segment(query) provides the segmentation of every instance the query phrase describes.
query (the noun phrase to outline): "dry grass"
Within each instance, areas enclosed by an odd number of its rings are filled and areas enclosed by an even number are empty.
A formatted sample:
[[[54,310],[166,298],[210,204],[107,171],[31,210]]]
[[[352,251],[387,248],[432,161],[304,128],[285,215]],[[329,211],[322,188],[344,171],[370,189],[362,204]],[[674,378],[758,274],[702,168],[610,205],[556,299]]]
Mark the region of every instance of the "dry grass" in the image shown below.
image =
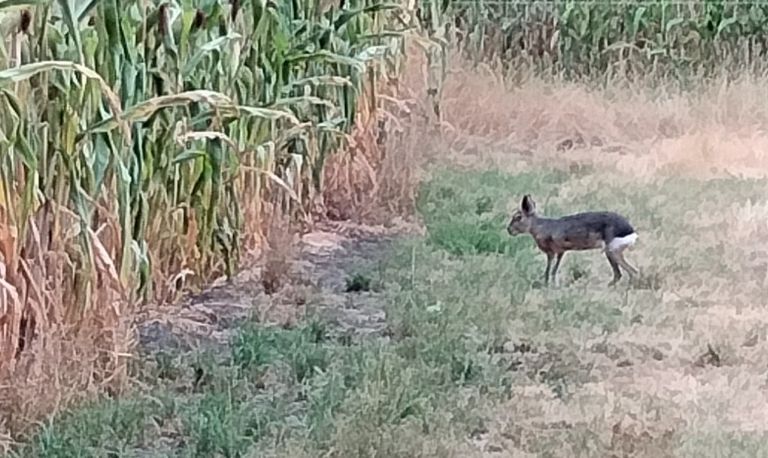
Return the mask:
[[[739,80],[703,81],[689,92],[658,88],[652,90],[640,85],[628,85],[618,81],[615,86],[599,89],[562,81],[553,83],[532,79],[513,89],[506,88],[497,75],[487,67],[469,68],[454,57],[442,91],[443,130],[445,139],[453,151],[459,151],[462,164],[509,167],[513,161],[509,153],[518,153],[515,157],[530,156],[540,161],[557,161],[566,166],[573,162],[611,168],[637,176],[652,176],[660,172],[692,174],[703,178],[728,174],[743,174],[747,176],[764,176],[768,167],[768,109],[762,101],[768,98],[767,78],[745,76]]]
[[[417,61],[409,64],[398,82],[384,80],[376,89],[375,93],[370,91],[362,95],[360,105],[365,107],[373,103],[381,104],[376,112],[363,109],[357,118],[354,133],[347,138],[346,145],[337,153],[328,158],[324,173],[324,189],[323,196],[326,214],[331,220],[348,220],[373,224],[382,224],[397,216],[412,215],[415,191],[419,181],[421,161],[418,159],[424,148],[424,134],[428,127],[426,112],[426,105],[420,96],[418,78],[419,60],[423,56],[413,48],[407,59]]]
[[[764,292],[768,286],[765,240],[768,228],[765,197],[768,193],[768,181],[756,181],[748,193],[731,192],[711,179],[740,177],[765,179],[768,175],[768,110],[763,102],[768,96],[768,78],[702,82],[694,92],[684,93],[624,85],[599,89],[564,82],[548,83],[531,80],[509,91],[491,71],[469,69],[455,61],[442,89],[443,138],[450,149],[440,160],[470,169],[518,172],[549,165],[571,172],[571,179],[539,200],[568,213],[609,202],[639,223],[640,243],[630,256],[645,268],[645,274],[660,278],[656,294],[621,306],[643,312],[642,320],[603,337],[586,331],[556,338],[567,341],[592,366],[592,381],[580,388],[574,398],[566,402],[553,398],[546,386],[533,384],[519,387],[510,402],[493,408],[496,424],[487,440],[509,457],[548,437],[573,437],[575,427],[594,432],[603,444],[612,444],[614,456],[670,456],[670,444],[697,440],[698,435],[766,433],[766,371],[766,328]],[[679,192],[662,184],[669,179],[712,183],[724,192],[703,203],[685,199],[686,181],[679,181]],[[607,273],[607,264],[597,255],[574,255],[595,277]],[[692,259],[687,270],[677,264],[687,253],[716,250],[725,271],[712,259]],[[689,232],[681,233],[652,221],[683,221]],[[616,200],[616,185],[647,197]],[[531,296],[541,308],[552,307],[553,296]],[[509,210],[519,204],[519,195],[509,195]],[[573,450],[562,448],[555,456],[570,456]],[[661,349],[663,360],[654,359],[653,349]],[[643,210],[629,203],[641,200]],[[655,208],[658,215],[640,213]],[[589,349],[610,349],[597,354]],[[590,298],[600,293],[584,291]],[[600,288],[593,281],[588,288]]]
[[[119,258],[119,233],[113,221],[104,221],[100,229],[89,233],[94,251],[85,253],[77,243],[81,227],[76,217],[61,207],[49,213],[50,207],[45,204],[31,221],[33,236],[20,240],[4,219],[7,215],[0,206],[0,302],[0,430],[0,437],[16,438],[34,428],[41,419],[97,392],[115,393],[121,391],[126,381],[126,366],[132,342],[126,319],[134,312],[112,261]],[[93,277],[86,280],[86,265],[94,267]],[[76,288],[66,288],[69,283]],[[69,228],[60,231],[56,227]]]
[[[38,421],[100,393],[118,394],[125,388],[126,376],[126,363],[134,338],[125,325],[110,329],[96,318],[92,322],[80,323],[77,329],[57,328],[52,332],[33,340],[17,360],[14,371],[3,370],[0,376],[0,450],[4,440],[23,437],[37,426]],[[115,348],[118,353],[105,353],[102,348]]]
[[[294,230],[291,225],[289,219],[284,213],[277,211],[272,214],[266,235],[266,245],[261,254],[261,282],[266,294],[271,295],[279,291],[290,278],[291,263],[294,259],[296,250]]]
[[[656,278],[653,288],[659,290],[659,303],[649,296],[655,316],[644,323],[623,327],[606,338],[571,334],[571,344],[585,349],[598,344],[643,361],[626,367],[614,354],[592,360],[596,382],[586,386],[572,405],[580,405],[580,414],[547,395],[545,388],[523,387],[510,403],[495,408],[500,419],[497,440],[520,452],[520,434],[536,442],[541,424],[574,423],[587,424],[603,432],[602,442],[613,444],[616,456],[668,456],[672,434],[721,430],[743,432],[765,431],[764,397],[766,328],[763,292],[768,285],[768,273],[762,241],[768,234],[768,215],[765,202],[723,193],[724,197],[689,208],[674,195],[655,195],[648,191],[667,178],[707,180],[737,176],[760,178],[768,177],[768,110],[762,100],[768,99],[768,78],[744,76],[741,80],[702,81],[697,89],[687,92],[624,84],[599,89],[566,82],[544,82],[529,78],[511,91],[488,67],[470,68],[454,57],[441,92],[442,126],[438,134],[425,124],[416,148],[421,154],[410,163],[417,169],[425,158],[437,164],[455,164],[478,170],[494,169],[515,172],[542,165],[559,167],[575,174],[561,189],[553,190],[548,202],[562,209],[589,207],[591,201],[611,201],[605,183],[622,182],[633,189],[644,188],[648,194],[647,205],[677,213],[699,236],[673,233],[664,227],[642,226],[641,243],[632,255],[646,268],[646,276]],[[676,269],[675,260],[653,248],[679,245],[720,247],[731,272],[719,272],[704,259],[691,271]],[[412,98],[427,107],[424,80],[411,78]],[[603,258],[584,258],[593,273],[607,270]],[[755,183],[754,195],[768,195],[768,183]],[[653,349],[663,349],[663,361],[656,361]],[[518,196],[509,196],[510,207],[518,204]],[[547,298],[541,297],[539,307],[549,307]],[[504,429],[517,424],[515,434]],[[648,418],[664,411],[664,418]]]
[[[521,174],[463,172],[437,178],[429,197],[431,240],[443,247],[458,246],[460,239],[479,240],[466,226],[490,219],[475,215],[471,204],[483,196],[490,196],[494,213],[490,221],[502,221],[504,205],[519,205],[519,194],[531,188],[547,202],[540,210],[546,214],[561,214],[587,209],[614,209],[628,215],[640,234],[639,244],[627,255],[653,283],[606,289],[611,270],[601,253],[589,252],[567,254],[562,269],[563,288],[529,289],[528,283],[542,275],[544,260],[528,240],[500,240],[511,245],[502,257],[494,253],[464,254],[460,261],[425,267],[439,280],[458,271],[475,272],[476,279],[464,278],[463,288],[476,288],[476,300],[484,310],[497,307],[495,318],[485,332],[499,331],[514,343],[527,338],[538,351],[532,354],[505,348],[505,359],[540,362],[541,372],[513,376],[508,400],[486,408],[491,425],[478,446],[500,451],[502,456],[517,456],[524,451],[541,456],[700,456],[715,441],[714,456],[753,456],[766,450],[758,445],[767,432],[764,405],[768,383],[765,302],[766,248],[759,241],[767,226],[763,211],[768,193],[768,181],[691,179],[659,175],[637,179],[608,170],[561,177],[563,186],[550,190],[536,182],[552,180],[544,168],[530,166]],[[454,291],[431,299],[431,303],[447,303],[459,294]],[[492,227],[483,234],[490,240],[496,230]]]

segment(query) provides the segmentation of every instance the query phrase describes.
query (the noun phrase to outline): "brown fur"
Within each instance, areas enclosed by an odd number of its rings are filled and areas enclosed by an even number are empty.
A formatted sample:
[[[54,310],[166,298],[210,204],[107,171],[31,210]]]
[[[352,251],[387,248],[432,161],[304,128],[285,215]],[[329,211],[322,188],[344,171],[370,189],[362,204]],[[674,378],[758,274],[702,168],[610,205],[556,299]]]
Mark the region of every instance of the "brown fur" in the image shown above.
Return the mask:
[[[632,276],[638,275],[638,270],[624,259],[623,252],[628,246],[611,247],[611,243],[614,239],[628,236],[635,233],[634,227],[622,216],[612,212],[584,212],[557,218],[545,218],[537,215],[535,203],[529,194],[523,197],[520,209],[516,210],[509,223],[507,230],[513,236],[528,232],[533,238],[539,249],[547,255],[547,265],[545,271],[545,284],[549,283],[553,258],[555,263],[551,273],[552,280],[556,282],[558,270],[565,252],[595,249],[604,249],[614,275],[611,285],[619,281],[622,276],[619,266],[623,268]]]

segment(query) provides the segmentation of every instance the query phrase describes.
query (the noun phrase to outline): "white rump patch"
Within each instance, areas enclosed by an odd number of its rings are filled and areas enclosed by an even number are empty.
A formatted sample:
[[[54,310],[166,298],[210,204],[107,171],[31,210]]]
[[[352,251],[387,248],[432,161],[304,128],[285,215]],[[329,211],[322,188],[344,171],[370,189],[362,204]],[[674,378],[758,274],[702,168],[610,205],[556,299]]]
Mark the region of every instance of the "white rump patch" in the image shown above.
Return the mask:
[[[636,241],[638,237],[637,233],[633,233],[630,234],[623,237],[619,237],[613,238],[610,242],[607,247],[608,250],[613,252],[622,250],[633,245]]]

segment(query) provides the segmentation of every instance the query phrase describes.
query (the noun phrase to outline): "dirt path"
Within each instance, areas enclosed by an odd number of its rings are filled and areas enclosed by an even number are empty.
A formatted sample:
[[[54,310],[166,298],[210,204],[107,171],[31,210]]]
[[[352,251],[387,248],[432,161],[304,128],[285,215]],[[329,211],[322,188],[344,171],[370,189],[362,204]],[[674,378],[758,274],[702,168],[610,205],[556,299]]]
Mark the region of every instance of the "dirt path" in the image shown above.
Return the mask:
[[[368,336],[384,336],[386,328],[384,305],[381,293],[374,290],[347,292],[347,282],[356,274],[373,272],[385,256],[396,239],[413,231],[415,227],[403,224],[387,228],[344,224],[338,224],[303,235],[299,244],[296,258],[291,263],[290,281],[279,292],[269,297],[265,292],[260,281],[261,267],[255,266],[243,270],[229,281],[223,281],[213,285],[201,293],[188,297],[177,306],[148,310],[137,323],[140,353],[149,354],[161,351],[184,352],[203,347],[226,351],[229,340],[239,325],[250,319],[289,326],[307,316],[316,316],[328,324],[338,333],[353,339]]]

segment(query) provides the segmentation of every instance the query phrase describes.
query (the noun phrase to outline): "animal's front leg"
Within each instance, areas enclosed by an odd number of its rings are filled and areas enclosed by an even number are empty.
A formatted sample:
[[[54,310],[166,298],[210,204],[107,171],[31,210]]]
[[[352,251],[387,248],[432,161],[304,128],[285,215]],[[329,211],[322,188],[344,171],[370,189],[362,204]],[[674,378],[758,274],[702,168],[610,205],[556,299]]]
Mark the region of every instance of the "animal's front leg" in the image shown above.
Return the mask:
[[[550,271],[554,255],[552,253],[546,252],[547,257],[547,261],[544,278],[545,285],[549,285]]]
[[[564,252],[561,252],[557,254],[552,274],[552,279],[555,286],[557,287],[559,283],[558,280],[558,272],[561,262],[562,259],[564,255]]]

